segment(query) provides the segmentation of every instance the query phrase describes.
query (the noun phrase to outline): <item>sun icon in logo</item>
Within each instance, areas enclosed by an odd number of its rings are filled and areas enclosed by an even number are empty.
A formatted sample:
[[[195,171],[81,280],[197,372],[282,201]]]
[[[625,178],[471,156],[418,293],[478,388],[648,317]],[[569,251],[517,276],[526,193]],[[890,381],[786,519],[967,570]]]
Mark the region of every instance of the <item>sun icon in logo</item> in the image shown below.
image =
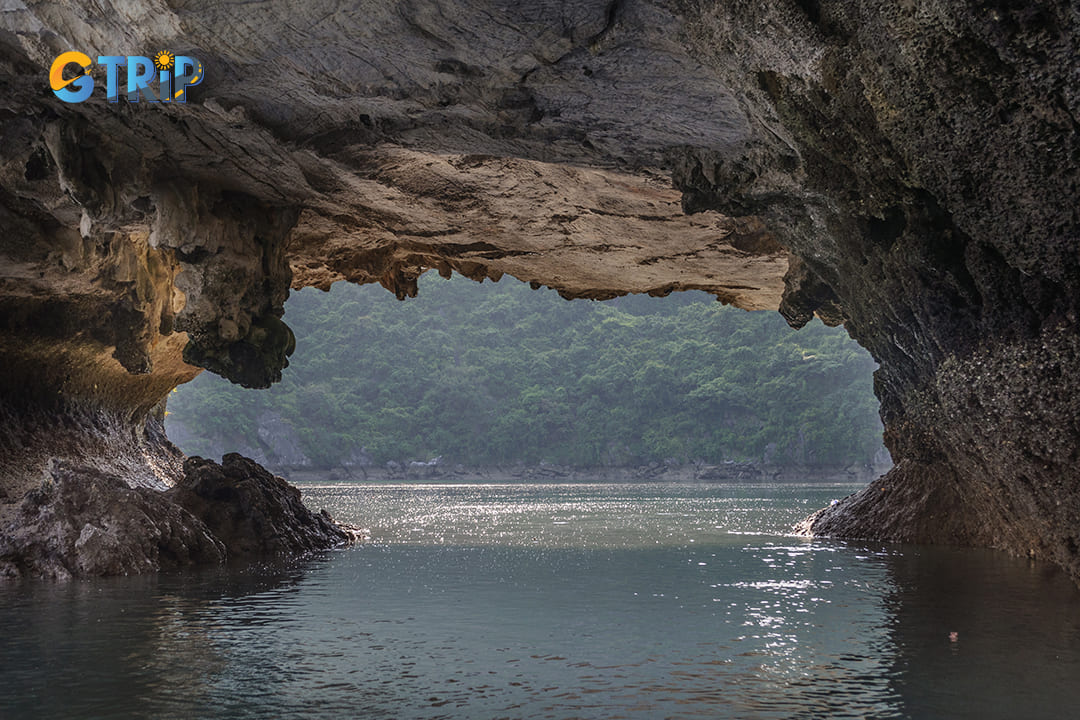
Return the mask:
[[[172,69],[174,62],[174,54],[166,50],[161,50],[154,57],[154,65],[160,70],[167,70]]]

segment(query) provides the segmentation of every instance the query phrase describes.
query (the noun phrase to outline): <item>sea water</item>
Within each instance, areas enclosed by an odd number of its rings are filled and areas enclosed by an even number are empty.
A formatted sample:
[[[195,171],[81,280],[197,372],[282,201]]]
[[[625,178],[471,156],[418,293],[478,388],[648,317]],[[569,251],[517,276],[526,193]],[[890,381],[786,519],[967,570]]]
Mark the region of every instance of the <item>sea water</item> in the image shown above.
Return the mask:
[[[789,536],[787,528],[813,510],[856,489],[838,485],[506,484],[380,484],[328,483],[302,486],[307,504],[369,529],[370,540],[361,546],[285,563],[70,583],[23,582],[0,585],[0,718],[1059,718],[1080,716],[1080,591],[1055,568],[985,551],[810,540]]]

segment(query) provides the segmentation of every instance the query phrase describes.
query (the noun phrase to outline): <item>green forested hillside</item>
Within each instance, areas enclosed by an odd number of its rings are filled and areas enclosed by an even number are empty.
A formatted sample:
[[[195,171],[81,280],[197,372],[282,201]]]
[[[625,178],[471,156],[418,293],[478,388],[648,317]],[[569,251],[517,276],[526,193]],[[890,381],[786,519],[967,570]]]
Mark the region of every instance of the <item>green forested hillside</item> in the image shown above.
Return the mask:
[[[881,429],[871,379],[875,362],[840,329],[826,328],[817,321],[798,333],[789,329],[777,313],[749,313],[720,305],[706,294],[675,294],[667,298],[626,297],[606,302],[565,301],[549,290],[534,291],[512,279],[482,285],[457,277],[448,281],[429,273],[422,278],[419,298],[399,302],[380,287],[339,284],[329,294],[310,289],[292,294],[284,318],[297,334],[297,349],[281,383],[267,391],[244,390],[206,372],[170,397],[168,423],[183,426],[187,453],[209,453],[213,447],[260,447],[260,426],[270,414],[282,417],[294,428],[304,454],[317,466],[332,467],[363,450],[374,463],[443,457],[446,461],[477,465],[543,461],[587,466],[632,464],[673,458],[680,461],[758,460],[823,464],[868,462],[880,446]]]

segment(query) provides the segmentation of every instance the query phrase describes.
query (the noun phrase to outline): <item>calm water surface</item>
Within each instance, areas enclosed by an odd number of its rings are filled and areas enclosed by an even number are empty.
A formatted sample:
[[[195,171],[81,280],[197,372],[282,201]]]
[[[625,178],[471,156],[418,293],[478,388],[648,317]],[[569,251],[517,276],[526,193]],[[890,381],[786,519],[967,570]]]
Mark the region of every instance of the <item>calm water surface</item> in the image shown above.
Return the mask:
[[[784,535],[795,520],[855,488],[836,486],[625,485],[376,485],[330,483],[303,487],[308,503],[371,529],[372,543],[290,564],[78,583],[0,585],[0,718],[666,718],[1080,718],[1080,591],[1054,569],[986,552],[809,541]]]

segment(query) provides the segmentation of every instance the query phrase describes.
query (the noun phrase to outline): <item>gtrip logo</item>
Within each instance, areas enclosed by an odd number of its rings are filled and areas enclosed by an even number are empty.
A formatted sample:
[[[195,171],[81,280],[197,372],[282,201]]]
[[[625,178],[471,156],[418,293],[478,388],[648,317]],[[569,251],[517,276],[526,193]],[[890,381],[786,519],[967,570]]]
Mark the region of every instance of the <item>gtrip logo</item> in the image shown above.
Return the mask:
[[[195,57],[175,56],[166,49],[157,53],[152,60],[143,56],[98,56],[97,64],[105,69],[106,95],[110,103],[118,102],[121,89],[121,76],[123,73],[124,89],[128,102],[138,102],[141,98],[149,102],[186,102],[187,89],[201,83],[204,75],[202,65]],[[78,104],[90,98],[95,86],[94,79],[90,74],[93,63],[89,55],[77,51],[67,51],[56,57],[50,68],[49,79],[52,90],[61,101]]]

